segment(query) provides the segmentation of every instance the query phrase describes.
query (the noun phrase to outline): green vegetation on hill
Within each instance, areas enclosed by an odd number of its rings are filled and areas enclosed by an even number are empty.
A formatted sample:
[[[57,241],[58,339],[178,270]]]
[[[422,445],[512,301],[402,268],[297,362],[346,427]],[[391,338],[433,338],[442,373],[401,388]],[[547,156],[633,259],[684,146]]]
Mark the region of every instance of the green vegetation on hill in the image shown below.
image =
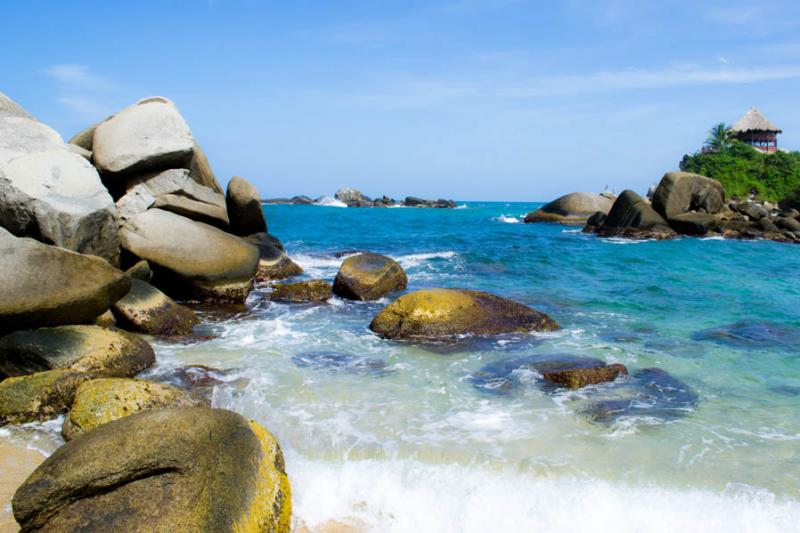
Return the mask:
[[[746,198],[751,193],[756,195],[758,199],[772,202],[787,201],[800,201],[800,152],[785,152],[781,151],[771,154],[763,153],[744,143],[731,138],[727,130],[717,125],[712,130],[704,151],[685,156],[680,164],[681,170],[701,174],[715,179],[721,182],[728,197]]]

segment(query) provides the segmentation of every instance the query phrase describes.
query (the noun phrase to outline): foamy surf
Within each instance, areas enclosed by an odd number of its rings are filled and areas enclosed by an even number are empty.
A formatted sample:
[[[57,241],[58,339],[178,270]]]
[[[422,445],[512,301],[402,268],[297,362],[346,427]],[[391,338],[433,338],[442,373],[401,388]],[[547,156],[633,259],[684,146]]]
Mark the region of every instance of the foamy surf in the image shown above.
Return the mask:
[[[683,531],[768,533],[794,530],[800,522],[800,504],[794,500],[779,501],[771,492],[733,485],[721,492],[704,490],[633,486],[597,480],[545,478],[512,470],[498,470],[482,466],[438,465],[412,460],[372,460],[350,461],[334,464],[308,460],[288,454],[287,466],[292,483],[295,520],[313,528],[331,521],[358,525],[355,530],[373,532],[552,532],[576,531],[589,532],[668,532]]]
[[[335,207],[344,208],[349,207],[345,203],[333,197],[325,195],[313,203],[312,205],[328,207]]]
[[[516,217],[509,215],[501,215],[492,219],[495,221],[504,223],[517,224],[522,222],[521,217]]]

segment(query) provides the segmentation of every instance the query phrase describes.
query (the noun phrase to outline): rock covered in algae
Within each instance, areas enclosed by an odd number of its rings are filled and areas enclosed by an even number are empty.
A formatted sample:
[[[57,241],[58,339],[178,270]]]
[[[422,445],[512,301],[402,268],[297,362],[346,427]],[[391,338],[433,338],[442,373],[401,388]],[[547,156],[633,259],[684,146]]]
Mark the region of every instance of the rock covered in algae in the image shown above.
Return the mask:
[[[58,415],[67,410],[74,397],[79,385],[90,378],[87,374],[71,370],[52,370],[25,376],[8,378],[0,382],[0,425],[11,423],[23,423],[51,418]]]
[[[148,411],[111,422],[76,438],[60,448],[41,465],[16,492],[12,502],[14,514],[23,531],[145,532],[162,531],[289,532],[291,516],[291,491],[280,446],[274,437],[261,426],[229,411],[196,407]]]
[[[69,413],[64,422],[62,433],[65,439],[69,440],[82,433],[93,429],[103,424],[143,411],[176,407],[204,406],[204,401],[196,398],[187,391],[172,386],[140,379],[108,378],[94,380],[84,383],[78,389]]]
[[[378,313],[370,324],[370,329],[384,338],[432,338],[466,334],[489,335],[507,333],[537,331],[548,331],[558,329],[559,325],[547,315],[522,304],[483,292],[463,289],[427,289],[413,292],[401,297]]]
[[[323,280],[309,280],[296,283],[278,284],[273,287],[273,291],[270,296],[272,300],[288,302],[305,302],[324,301],[329,300],[332,296],[332,290],[331,285]]]
[[[194,325],[198,323],[199,319],[191,309],[177,303],[155,287],[140,279],[132,278],[131,291],[112,306],[112,310],[120,326],[130,330],[149,334],[172,335],[183,335],[190,334]]]

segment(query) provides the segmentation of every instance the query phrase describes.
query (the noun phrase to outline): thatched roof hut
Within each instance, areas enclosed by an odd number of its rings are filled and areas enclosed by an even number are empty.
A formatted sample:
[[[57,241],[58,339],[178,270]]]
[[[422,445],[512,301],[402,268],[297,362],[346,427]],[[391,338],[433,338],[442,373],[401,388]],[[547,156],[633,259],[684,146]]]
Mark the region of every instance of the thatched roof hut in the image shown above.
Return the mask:
[[[757,109],[753,107],[734,124],[730,129],[736,138],[751,145],[757,149],[766,152],[773,152],[777,151],[777,135],[783,132],[771,122]]]

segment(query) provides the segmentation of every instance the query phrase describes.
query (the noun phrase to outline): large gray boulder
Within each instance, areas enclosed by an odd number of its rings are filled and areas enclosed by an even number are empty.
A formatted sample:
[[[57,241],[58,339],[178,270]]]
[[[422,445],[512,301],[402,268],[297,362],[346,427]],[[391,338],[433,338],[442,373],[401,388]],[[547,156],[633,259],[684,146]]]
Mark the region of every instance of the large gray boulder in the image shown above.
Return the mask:
[[[630,190],[624,190],[614,203],[610,211],[601,224],[592,230],[603,236],[622,236],[648,238],[667,238],[675,235],[674,231],[670,228],[664,218],[660,215],[643,199],[637,194]]]
[[[193,180],[202,185],[211,189],[216,193],[223,194],[224,192],[216,177],[204,152],[199,145],[195,142],[193,149],[193,156],[189,166],[190,174]]]
[[[373,204],[372,200],[360,191],[355,189],[344,187],[346,188],[340,188],[335,194],[335,198],[351,207],[371,207]]]
[[[268,231],[259,194],[257,188],[245,179],[235,175],[230,181],[227,188],[226,200],[228,216],[230,221],[230,231],[236,235],[245,236]]]
[[[1,92],[0,93],[0,117],[10,117],[25,118],[33,120],[37,120],[32,115],[25,110],[18,104],[10,98]]]
[[[98,169],[111,174],[159,169],[189,167],[193,155],[194,141],[188,125],[172,102],[163,97],[153,97],[141,100],[135,104],[124,109],[97,126],[94,132],[92,149],[94,154],[94,162]]]
[[[179,214],[188,218],[226,229],[229,223],[225,197],[212,189],[199,184],[191,178],[189,169],[171,169],[163,172],[149,174],[129,181],[127,193],[118,200],[116,204],[120,219],[125,220],[152,207],[159,208]]]
[[[574,192],[560,197],[530,213],[525,218],[525,223],[542,222],[549,222],[570,225],[584,225],[593,214],[599,212],[608,214],[616,198],[612,195],[607,193],[602,194],[585,192]]]
[[[684,172],[669,172],[665,174],[654,193],[651,206],[663,217],[669,221],[672,217],[693,211],[702,213],[715,214],[719,213],[724,208],[724,190],[721,184],[716,180],[696,174]]]
[[[101,258],[80,254],[25,238],[17,238],[0,227],[0,271],[3,280],[0,284],[0,333],[43,326],[91,322],[127,293],[131,286],[130,278]]]
[[[57,133],[49,127],[15,111],[9,111],[8,115],[0,115],[0,224],[16,235],[32,237],[38,240],[83,253],[98,255],[116,264],[119,256],[116,213],[113,201],[95,169],[85,158],[70,150]],[[5,108],[14,109],[9,103]]]
[[[130,217],[120,229],[120,238],[123,248],[135,256],[148,261],[154,272],[153,284],[174,297],[200,301],[237,302],[244,301],[252,285],[259,261],[259,250],[239,238],[213,227],[164,210],[154,208]]]

